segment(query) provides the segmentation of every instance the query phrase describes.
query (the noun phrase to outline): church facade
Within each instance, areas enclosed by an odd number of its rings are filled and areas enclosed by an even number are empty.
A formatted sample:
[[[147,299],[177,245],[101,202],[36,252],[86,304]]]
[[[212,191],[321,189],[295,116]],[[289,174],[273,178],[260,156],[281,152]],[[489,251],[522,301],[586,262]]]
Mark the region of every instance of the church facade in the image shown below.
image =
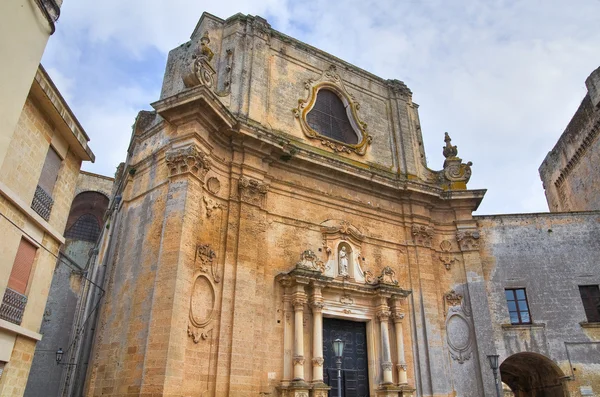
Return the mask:
[[[271,395],[300,397],[337,395],[337,373],[332,341],[345,341],[340,384],[345,396],[493,396],[501,390],[488,359],[499,354],[501,379],[519,396],[576,396],[588,387],[600,392],[594,358],[585,351],[598,349],[596,329],[575,324],[565,332],[554,332],[565,324],[547,309],[548,296],[535,297],[532,292],[545,291],[548,269],[562,269],[563,259],[546,254],[557,244],[548,235],[570,246],[574,255],[587,251],[570,280],[571,286],[599,284],[597,240],[599,213],[582,213],[576,222],[548,215],[473,217],[486,191],[467,189],[472,163],[462,161],[448,134],[439,138],[446,161],[433,171],[426,163],[418,111],[409,88],[402,81],[382,79],[275,30],[262,18],[238,14],[226,20],[204,13],[188,42],[170,52],[161,95],[152,112],[141,111],[136,120],[126,162],[119,168],[98,256],[106,292],[98,320],[85,388],[89,396],[244,396]],[[574,307],[578,298],[570,290],[552,300],[559,308],[565,296]],[[564,353],[564,338],[583,343]],[[557,285],[570,272],[552,270]],[[578,320],[584,312],[578,305],[571,316]],[[585,377],[571,376],[575,365]]]

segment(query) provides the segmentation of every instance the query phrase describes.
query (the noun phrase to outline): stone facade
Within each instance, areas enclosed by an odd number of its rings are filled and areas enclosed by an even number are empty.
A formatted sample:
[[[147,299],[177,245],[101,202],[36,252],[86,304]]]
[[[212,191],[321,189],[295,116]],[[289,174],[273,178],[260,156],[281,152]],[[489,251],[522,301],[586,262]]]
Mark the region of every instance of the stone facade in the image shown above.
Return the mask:
[[[600,188],[600,137],[600,67],[587,77],[586,84],[588,91],[577,111],[555,146],[548,154],[539,169],[540,175],[543,182],[550,212],[600,210],[600,196],[598,192]]]
[[[472,163],[462,161],[448,134],[439,141],[446,160],[439,171],[429,169],[425,161],[419,117],[411,92],[401,81],[382,79],[272,29],[265,19],[238,14],[226,20],[204,13],[189,41],[170,52],[160,99],[152,105],[155,111],[141,111],[135,122],[127,162],[119,166],[98,254],[98,280],[106,291],[97,324],[86,383],[87,396],[249,396],[322,397],[328,394],[327,356],[332,348],[324,343],[325,324],[331,319],[364,324],[366,343],[366,396],[492,396],[500,391],[487,358],[500,354],[500,374],[518,396],[577,396],[598,388],[595,324],[582,324],[582,307],[576,286],[596,283],[598,213],[473,217],[486,191],[467,189]],[[357,140],[349,144],[318,132],[307,116],[317,106],[320,90],[332,91],[342,103]],[[527,290],[533,322],[516,326],[509,321],[506,294],[513,287]],[[578,263],[566,267],[568,258]]]
[[[367,323],[369,395],[411,395],[417,388],[420,395],[482,395],[494,389],[485,354],[474,345],[479,322],[490,322],[487,306],[472,308],[470,299],[445,299],[453,291],[469,287],[471,296],[485,303],[487,298],[477,246],[477,225],[471,216],[485,193],[466,189],[471,163],[463,163],[448,136],[439,136],[446,160],[440,172],[426,166],[417,109],[409,89],[400,81],[382,79],[271,29],[264,19],[239,14],[225,21],[205,13],[189,42],[170,52],[161,98],[153,105],[155,112],[141,112],[134,126],[130,157],[117,176],[119,203],[110,215],[111,252],[104,256],[107,295],[103,304],[88,379],[88,395],[252,396],[262,393],[286,396],[323,395],[322,316]],[[360,142],[348,146],[313,134],[304,119],[320,88],[332,90],[346,103]],[[467,333],[468,346],[457,342],[451,355],[446,342],[446,314],[452,333]]]
[[[17,125],[8,138],[8,148],[0,166],[0,254],[3,259],[0,266],[0,292],[3,296],[0,324],[0,361],[4,368],[0,381],[0,396],[19,396],[23,395],[36,344],[41,339],[40,328],[49,288],[60,247],[64,241],[63,233],[81,162],[93,160],[93,154],[87,145],[88,138],[42,67],[39,66]],[[52,204],[43,212],[34,205],[39,188],[42,173],[49,150],[55,152],[59,163],[52,192],[44,192]],[[19,292],[10,288],[13,268],[22,242],[34,252],[30,269],[20,275],[26,288]],[[20,302],[15,307],[15,299]]]

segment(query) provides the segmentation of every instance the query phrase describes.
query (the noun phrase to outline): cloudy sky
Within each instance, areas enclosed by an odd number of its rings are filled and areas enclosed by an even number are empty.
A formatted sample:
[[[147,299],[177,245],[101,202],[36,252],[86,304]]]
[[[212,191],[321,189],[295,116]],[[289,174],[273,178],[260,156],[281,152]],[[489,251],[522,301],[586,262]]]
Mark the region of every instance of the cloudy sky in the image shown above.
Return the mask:
[[[310,44],[382,77],[402,79],[412,90],[414,102],[418,103],[429,168],[442,169],[443,132],[449,132],[463,159],[474,163],[470,188],[489,189],[477,214],[533,212],[548,211],[537,169],[564,129],[586,92],[584,80],[600,63],[599,0],[455,0],[324,0],[320,1],[234,0],[217,1],[159,0],[65,0],[56,32],[51,38],[42,62],[91,138],[90,144],[97,157],[96,164],[84,164],[84,170],[112,176],[116,167],[124,158],[135,115],[158,98],[168,51],[187,41],[203,11],[225,18],[238,12],[263,16],[277,30]]]

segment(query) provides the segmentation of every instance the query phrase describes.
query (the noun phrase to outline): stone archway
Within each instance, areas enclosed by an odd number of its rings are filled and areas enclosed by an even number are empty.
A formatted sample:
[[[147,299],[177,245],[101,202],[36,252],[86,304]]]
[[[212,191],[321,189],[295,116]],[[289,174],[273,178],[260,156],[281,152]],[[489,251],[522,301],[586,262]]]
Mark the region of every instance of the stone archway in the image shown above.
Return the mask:
[[[510,387],[514,393],[515,397],[564,397],[567,395],[562,381],[564,374],[554,362],[541,354],[529,352],[521,352],[513,355],[507,358],[500,366],[500,372],[502,381]]]

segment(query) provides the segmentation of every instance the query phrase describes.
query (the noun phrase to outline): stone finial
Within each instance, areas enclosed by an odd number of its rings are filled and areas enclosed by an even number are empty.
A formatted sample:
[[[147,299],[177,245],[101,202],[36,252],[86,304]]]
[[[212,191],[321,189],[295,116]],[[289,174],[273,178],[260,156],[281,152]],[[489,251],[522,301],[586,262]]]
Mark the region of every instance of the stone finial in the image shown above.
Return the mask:
[[[206,57],[206,58],[209,63],[212,59],[214,55],[213,51],[208,47],[208,44],[210,44],[210,40],[208,31],[205,31],[203,35],[200,40],[200,46],[201,44],[200,50],[201,56]]]
[[[204,85],[210,88],[214,87],[214,79],[215,71],[210,63],[214,55],[213,51],[209,48],[210,39],[207,30],[200,40],[200,47],[195,49],[192,54],[188,64],[182,75],[182,79],[185,86],[189,88],[200,85]]]
[[[458,151],[457,146],[451,144],[451,139],[448,133],[446,131],[444,140],[446,144],[443,148],[443,154],[446,159],[444,162],[444,169],[439,173],[441,182],[444,189],[449,190],[461,190],[466,189],[466,185],[471,177],[471,170],[472,162],[462,163],[462,159],[458,157]]]
[[[445,132],[445,136],[444,140],[446,144],[443,148],[443,154],[445,158],[449,158],[456,157],[458,153],[458,151],[457,146],[455,146],[451,145],[451,139],[448,133],[449,132]]]

